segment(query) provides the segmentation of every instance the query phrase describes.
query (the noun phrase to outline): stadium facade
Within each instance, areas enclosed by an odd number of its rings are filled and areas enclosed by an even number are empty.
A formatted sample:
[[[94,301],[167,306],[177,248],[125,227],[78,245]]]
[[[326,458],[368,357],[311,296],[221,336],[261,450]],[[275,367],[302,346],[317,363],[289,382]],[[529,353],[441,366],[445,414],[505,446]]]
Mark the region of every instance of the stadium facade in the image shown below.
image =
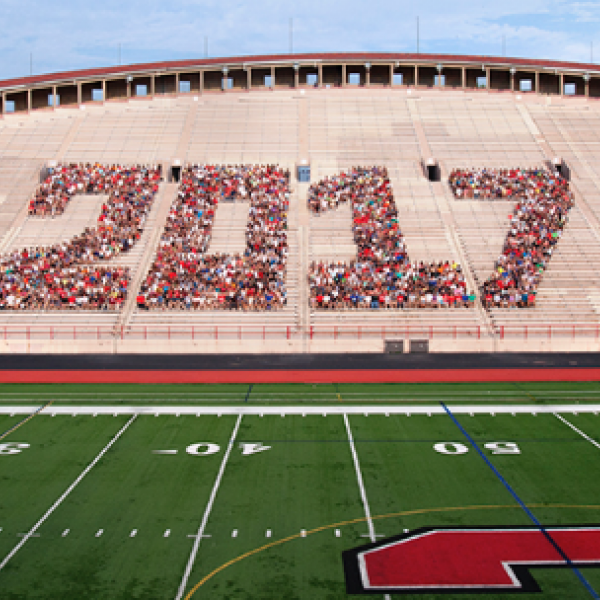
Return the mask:
[[[0,254],[55,244],[95,225],[104,195],[74,197],[63,213],[44,216],[28,213],[29,202],[55,165],[87,163],[161,166],[163,176],[136,245],[110,260],[110,265],[131,271],[127,297],[118,310],[0,310],[0,351],[23,353],[80,352],[322,352],[564,350],[592,351],[600,348],[600,291],[596,265],[600,254],[600,136],[600,72],[598,65],[492,57],[404,54],[327,54],[265,56],[196,60],[111,67],[1,81],[0,166]],[[287,223],[286,304],[279,310],[190,310],[184,306],[150,312],[137,305],[136,296],[156,258],[166,221],[177,201],[182,170],[189,165],[277,165],[290,172]],[[349,262],[356,256],[351,212],[346,206],[322,215],[308,210],[309,186],[356,166],[385,168],[389,174],[399,222],[411,259],[428,263],[442,261],[460,264],[469,290],[475,291],[476,302],[464,307],[320,310],[309,304],[309,270],[315,261]],[[535,307],[484,306],[479,297],[482,284],[491,274],[512,222],[514,203],[455,197],[447,181],[455,169],[557,169],[568,181],[575,203],[539,286]],[[222,205],[216,216],[209,251],[231,253],[244,248],[245,214]],[[299,168],[310,168],[309,181],[301,180]]]

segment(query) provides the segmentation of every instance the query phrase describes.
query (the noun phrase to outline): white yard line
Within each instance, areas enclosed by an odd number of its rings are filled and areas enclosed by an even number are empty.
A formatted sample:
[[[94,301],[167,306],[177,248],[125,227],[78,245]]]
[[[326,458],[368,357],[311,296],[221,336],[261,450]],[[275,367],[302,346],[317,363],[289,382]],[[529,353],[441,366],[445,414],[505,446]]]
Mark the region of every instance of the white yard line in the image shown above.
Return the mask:
[[[354,465],[361,498],[369,532],[369,535],[371,542],[375,542],[377,538],[367,497],[358,456],[356,450],[353,436],[348,417],[345,412],[343,416]],[[390,595],[384,595],[385,600],[390,600]]]
[[[597,441],[590,437],[559,414],[554,413],[555,418],[556,417],[565,424],[569,426],[573,430],[596,447],[600,449],[600,445]]]
[[[369,536],[372,542],[376,542],[376,536],[365,488],[359,461],[355,446],[353,437],[349,421],[347,414],[344,414],[343,416],[353,461],[360,493],[369,531]]]
[[[386,414],[401,415],[447,415],[439,404],[399,404],[389,405],[375,404],[379,401],[375,398],[372,404],[349,405],[339,404],[305,405],[301,404],[291,406],[255,405],[233,406],[173,405],[167,404],[159,406],[143,405],[112,405],[108,402],[103,404],[86,406],[68,405],[52,405],[41,412],[39,416],[58,415],[170,415],[196,415],[200,416],[217,415],[341,415],[345,414],[354,415],[382,415]],[[453,414],[511,414],[600,413],[600,403],[588,404],[569,403],[565,404],[505,404],[466,405],[450,404]],[[0,405],[0,414],[30,414],[40,405]]]
[[[39,528],[68,496],[100,460],[112,446],[122,435],[137,417],[135,413],[129,420],[117,433],[111,440],[58,499],[51,507],[38,521],[4,559],[0,564],[1,571],[11,559],[20,549],[36,532]]]
[[[214,484],[200,525],[198,529],[192,549],[175,600],[180,600],[184,595],[189,577],[191,573],[199,547],[201,541],[222,479],[228,460],[234,445],[243,415],[239,414],[232,432],[227,449],[225,453],[222,461]]]

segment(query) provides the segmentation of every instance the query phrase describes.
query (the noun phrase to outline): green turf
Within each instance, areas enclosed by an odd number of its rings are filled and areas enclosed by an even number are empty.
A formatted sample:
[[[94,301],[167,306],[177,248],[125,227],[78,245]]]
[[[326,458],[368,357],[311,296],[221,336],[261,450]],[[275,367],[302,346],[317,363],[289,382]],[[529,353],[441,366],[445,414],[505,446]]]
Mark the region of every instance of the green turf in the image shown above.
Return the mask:
[[[39,529],[40,537],[30,538],[0,573],[1,599],[143,599],[174,598],[193,544],[193,539],[204,514],[237,416],[138,416],[121,437]],[[368,530],[343,415],[243,416],[204,534],[188,583],[188,591],[212,571],[247,553],[289,536],[294,538],[232,563],[199,587],[193,599],[316,599],[341,600],[347,597],[340,553],[367,543]],[[448,415],[348,416],[376,532],[388,537],[421,527],[450,526],[531,525],[530,518]],[[496,469],[543,524],[600,523],[599,449],[553,415],[477,415],[456,417]],[[18,535],[30,529],[131,417],[52,416],[41,414],[21,426],[2,442],[26,442],[30,447],[15,455],[0,455],[0,562],[21,539]],[[518,595],[527,600],[585,599],[591,597],[570,569],[532,571],[543,593]],[[596,440],[600,439],[600,416],[564,414],[564,418]],[[219,451],[206,457],[187,454],[188,445],[202,442],[219,444]],[[493,455],[486,442],[515,442],[520,454]],[[465,454],[445,455],[433,449],[437,442],[461,443],[469,449]],[[600,592],[600,568],[582,570],[589,583]],[[270,449],[244,456],[240,444],[260,443]],[[23,417],[0,416],[0,430],[6,431]],[[433,600],[435,595],[405,595],[391,597]],[[177,455],[156,455],[153,450],[178,450]],[[450,594],[442,597],[469,600],[473,595]],[[485,595],[485,599],[507,599],[505,594]],[[302,528],[310,533],[304,538],[298,535]],[[301,399],[302,386],[294,392]]]
[[[425,402],[444,400],[461,402],[502,401],[529,402],[562,401],[597,401],[600,397],[600,382],[552,382],[502,383],[456,383],[450,384],[432,383],[410,384],[258,384],[250,386],[245,384],[20,384],[0,384],[0,403],[57,401],[61,402],[102,401],[133,403],[197,402],[234,404],[253,403],[263,403],[292,404],[305,401],[324,402],[363,402],[367,400]]]

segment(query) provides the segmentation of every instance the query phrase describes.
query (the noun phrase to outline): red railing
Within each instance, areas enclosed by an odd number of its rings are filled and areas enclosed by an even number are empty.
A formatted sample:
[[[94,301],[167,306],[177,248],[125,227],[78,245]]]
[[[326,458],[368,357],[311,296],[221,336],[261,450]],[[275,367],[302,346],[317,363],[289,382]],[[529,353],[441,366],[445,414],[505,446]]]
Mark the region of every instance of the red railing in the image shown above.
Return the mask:
[[[31,341],[47,340],[54,341],[87,340],[107,341],[116,339],[125,340],[187,340],[191,341],[214,340],[224,341],[301,339],[306,336],[310,340],[318,340],[405,339],[430,339],[478,340],[490,337],[489,331],[480,326],[449,325],[443,326],[438,325],[424,326],[416,325],[398,326],[314,325],[305,330],[293,326],[277,325],[199,325],[113,326],[59,325],[55,326],[35,325],[0,325],[0,341],[26,340]],[[564,325],[499,325],[493,334],[498,340],[511,339],[532,340],[575,339],[600,340],[600,323]]]
[[[420,339],[425,338],[431,340],[436,338],[455,339],[481,339],[482,331],[480,326],[420,326],[416,325],[398,326],[356,326],[339,325],[335,326],[309,326],[309,339],[359,339],[377,338],[381,339],[406,338]]]
[[[574,324],[564,325],[555,324],[551,325],[502,325],[497,328],[497,335],[501,340],[506,338],[515,339],[534,339],[538,340],[545,339],[593,339],[598,340],[600,337],[600,324]]]

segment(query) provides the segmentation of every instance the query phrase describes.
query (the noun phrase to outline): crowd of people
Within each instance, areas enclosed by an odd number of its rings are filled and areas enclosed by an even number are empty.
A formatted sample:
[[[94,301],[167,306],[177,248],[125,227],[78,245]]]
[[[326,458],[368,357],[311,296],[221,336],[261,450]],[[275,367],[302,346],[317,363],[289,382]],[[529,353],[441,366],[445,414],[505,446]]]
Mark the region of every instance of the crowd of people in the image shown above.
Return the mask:
[[[456,198],[470,198],[490,200],[511,200],[516,203],[510,216],[510,227],[502,251],[494,266],[493,274],[483,283],[481,291],[483,305],[487,308],[496,307],[534,307],[537,288],[567,221],[569,211],[573,204],[573,196],[567,181],[558,173],[543,169],[518,169],[485,169],[453,170],[448,180]]]
[[[288,251],[287,232],[287,215],[289,204],[289,172],[276,166],[227,166],[195,165],[183,169],[177,197],[171,208],[154,262],[136,298],[138,307],[144,309],[185,309],[200,310],[233,309],[250,311],[279,309],[286,304],[285,276]],[[245,201],[250,204],[246,229],[246,246],[243,254],[210,254],[210,244],[213,222],[219,203]]]
[[[29,204],[29,214],[38,217],[56,216],[62,214],[70,200],[77,194],[97,193],[106,195],[95,227],[90,228],[68,241],[52,245],[20,249],[0,257],[0,309],[20,310],[24,309],[43,310],[69,309],[118,310],[126,298],[130,276],[128,268],[102,263],[130,249],[140,237],[161,178],[161,167],[129,166],[90,164],[51,167]]]
[[[349,263],[335,262],[313,262],[310,266],[308,277],[310,293],[310,307],[318,309],[346,309],[468,307],[474,305],[475,295],[469,291],[460,265],[451,261],[428,263],[410,262],[405,242],[399,226],[397,210],[387,170],[383,167],[356,167],[337,175],[323,179],[309,188],[308,203],[309,209],[318,214],[334,208],[343,202],[351,202],[354,240],[357,246],[357,258]]]

